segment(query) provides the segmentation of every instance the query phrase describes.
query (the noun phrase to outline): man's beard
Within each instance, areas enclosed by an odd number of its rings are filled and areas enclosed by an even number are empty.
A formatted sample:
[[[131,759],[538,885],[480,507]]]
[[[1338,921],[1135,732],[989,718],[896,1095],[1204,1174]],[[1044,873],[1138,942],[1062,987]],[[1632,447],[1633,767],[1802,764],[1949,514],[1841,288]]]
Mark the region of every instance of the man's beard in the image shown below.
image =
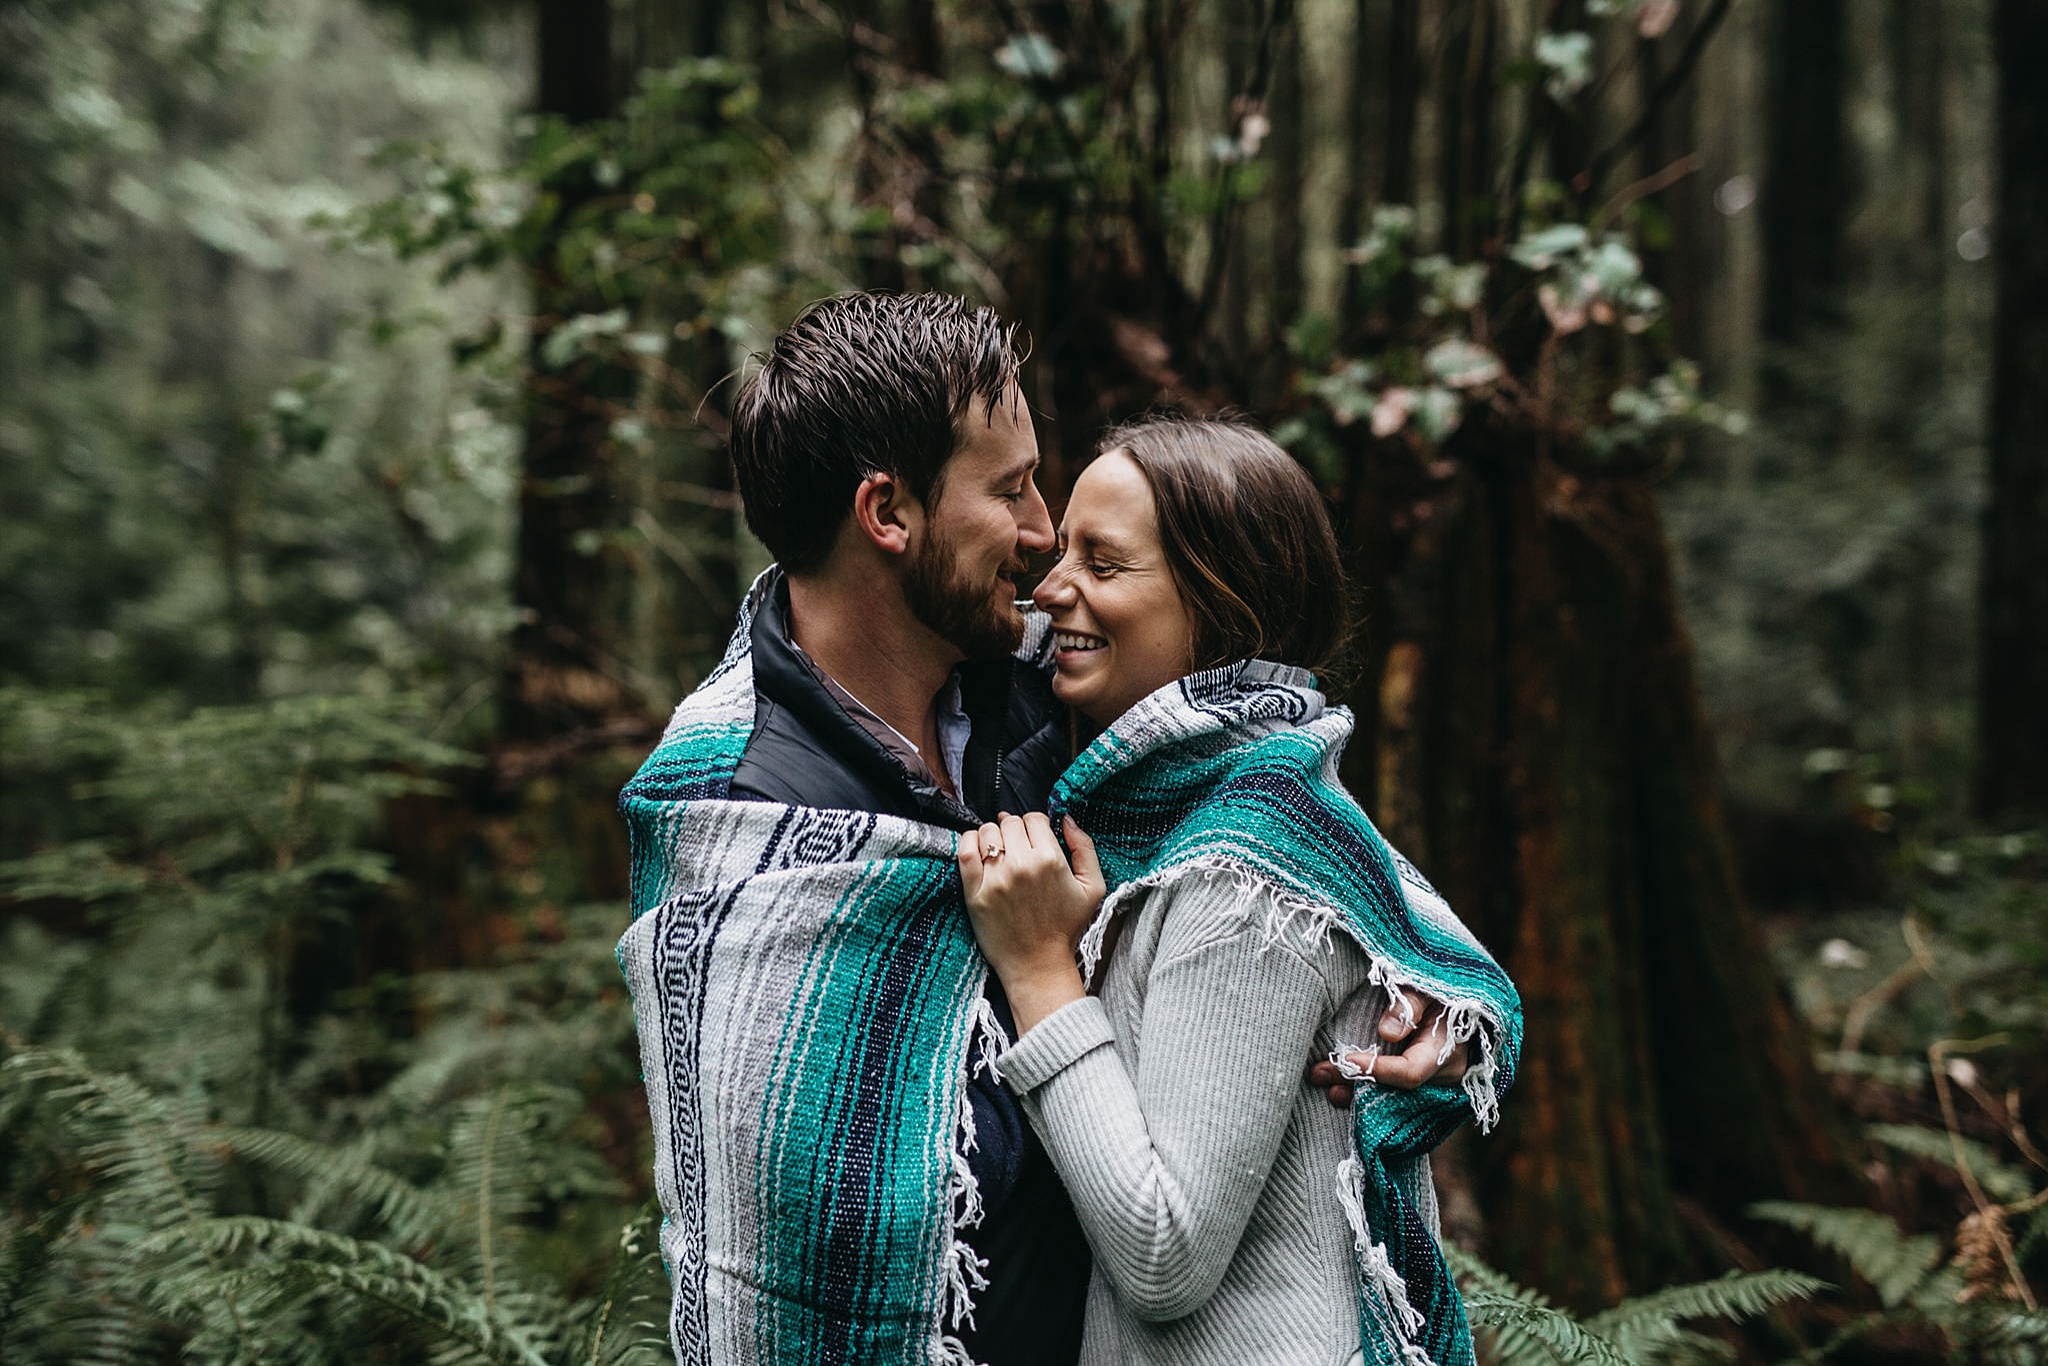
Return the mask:
[[[974,660],[1002,658],[1014,652],[1022,642],[1025,622],[1012,603],[993,597],[993,584],[972,582],[959,574],[953,542],[933,528],[910,558],[905,579],[906,602],[916,620]]]

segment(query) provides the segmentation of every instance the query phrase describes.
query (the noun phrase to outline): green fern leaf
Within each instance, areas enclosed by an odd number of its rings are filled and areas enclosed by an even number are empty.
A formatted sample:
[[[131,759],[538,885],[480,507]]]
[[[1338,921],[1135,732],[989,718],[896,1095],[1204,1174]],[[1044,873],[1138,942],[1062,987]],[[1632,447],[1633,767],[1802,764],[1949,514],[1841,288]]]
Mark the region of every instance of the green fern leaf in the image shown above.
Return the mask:
[[[1924,1288],[1941,1255],[1940,1240],[1932,1235],[1905,1236],[1891,1219],[1875,1211],[1786,1202],[1765,1202],[1749,1207],[1753,1216],[1788,1226],[1844,1256],[1859,1275],[1872,1284],[1886,1308],[1896,1308],[1908,1303]]]
[[[2034,1183],[2026,1172],[1998,1160],[1986,1145],[1968,1138],[1953,1139],[1946,1131],[1919,1126],[1898,1124],[1872,1124],[1865,1131],[1871,1138],[1900,1153],[1953,1168],[1958,1145],[1973,1174],[1988,1194],[2001,1203],[2010,1204],[2025,1200],[2033,1193]]]
[[[625,1366],[645,1360],[666,1360],[668,1349],[665,1329],[633,1315],[652,1312],[660,1319],[668,1308],[668,1283],[662,1267],[658,1240],[661,1212],[658,1202],[649,1199],[638,1214],[621,1229],[617,1255],[589,1315],[573,1360],[580,1366]]]
[[[1522,1285],[1454,1246],[1445,1245],[1445,1257],[1460,1282],[1473,1327],[1491,1334],[1497,1347],[1496,1358],[1503,1366],[1520,1366],[1548,1359],[1567,1366],[1635,1366],[1617,1345],[1589,1331],[1573,1315],[1552,1305],[1544,1295]]]

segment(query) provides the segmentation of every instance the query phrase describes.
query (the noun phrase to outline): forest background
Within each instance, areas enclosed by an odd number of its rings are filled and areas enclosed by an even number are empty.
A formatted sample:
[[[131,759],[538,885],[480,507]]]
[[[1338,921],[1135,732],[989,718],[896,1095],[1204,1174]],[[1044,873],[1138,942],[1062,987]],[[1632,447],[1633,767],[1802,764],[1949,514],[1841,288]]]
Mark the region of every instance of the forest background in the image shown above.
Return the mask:
[[[2048,3],[1982,0],[3,0],[0,43],[0,1357],[8,1361],[663,1360],[645,1116],[629,1005],[610,950],[626,915],[617,788],[718,651],[762,553],[739,520],[720,432],[744,364],[805,301],[850,287],[941,288],[991,302],[1030,334],[1026,379],[1055,505],[1104,424],[1158,403],[1253,415],[1323,481],[1367,598],[1346,779],[1516,975],[1530,1012],[1526,1063],[1497,1135],[1453,1140],[1439,1164],[1448,1231],[1493,1360],[2039,1361],[2048,1351],[2048,828]]]

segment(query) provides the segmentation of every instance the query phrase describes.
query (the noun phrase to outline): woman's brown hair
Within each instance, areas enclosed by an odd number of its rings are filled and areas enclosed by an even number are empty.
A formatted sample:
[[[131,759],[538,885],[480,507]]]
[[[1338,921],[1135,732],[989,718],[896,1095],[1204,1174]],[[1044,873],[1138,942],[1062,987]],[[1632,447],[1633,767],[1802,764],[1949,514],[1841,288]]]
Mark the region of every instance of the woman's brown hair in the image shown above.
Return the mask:
[[[1322,495],[1306,471],[1265,434],[1249,424],[1228,420],[1148,416],[1108,431],[1098,446],[1098,454],[1123,453],[1137,465],[1153,493],[1163,550],[1173,579],[1194,623],[1193,668],[1212,668],[1244,658],[1266,659],[1326,675],[1338,666],[1350,632],[1350,593],[1339,546]]]

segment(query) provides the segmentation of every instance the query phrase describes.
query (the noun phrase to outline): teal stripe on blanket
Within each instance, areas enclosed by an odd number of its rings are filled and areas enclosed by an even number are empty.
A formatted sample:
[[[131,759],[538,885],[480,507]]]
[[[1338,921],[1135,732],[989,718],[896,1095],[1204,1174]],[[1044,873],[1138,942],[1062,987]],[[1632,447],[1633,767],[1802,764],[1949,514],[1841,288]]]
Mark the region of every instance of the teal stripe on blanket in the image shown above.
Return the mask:
[[[1352,724],[1348,711],[1326,708],[1307,674],[1261,660],[1191,676],[1147,698],[1118,720],[1072,765],[1052,795],[1054,812],[1069,811],[1095,841],[1112,893],[1082,945],[1091,972],[1107,926],[1132,890],[1189,877],[1230,877],[1278,888],[1283,911],[1308,930],[1350,936],[1373,961],[1373,980],[1384,988],[1414,987],[1447,1004],[1454,1031],[1476,1054],[1462,1087],[1433,1086],[1406,1092],[1364,1086],[1354,1104],[1356,1155],[1344,1173],[1360,1257],[1359,1310],[1364,1357],[1378,1366],[1467,1366],[1474,1360],[1469,1324],[1440,1248],[1389,1169],[1430,1151],[1469,1117],[1490,1126],[1520,1053],[1522,1018],[1519,998],[1507,977],[1416,870],[1389,847],[1335,776]]]
[[[952,832],[866,813],[819,811],[729,800],[730,782],[754,722],[749,603],[726,657],[714,676],[680,705],[662,741],[621,797],[632,840],[632,922],[618,950],[633,995],[656,1148],[656,1188],[664,1209],[662,1249],[673,1282],[669,1336],[680,1363],[937,1363],[964,1361],[954,1317],[969,1310],[970,1267],[956,1227],[973,1209],[972,1176],[959,1149],[967,1063],[985,972],[960,903]]]

